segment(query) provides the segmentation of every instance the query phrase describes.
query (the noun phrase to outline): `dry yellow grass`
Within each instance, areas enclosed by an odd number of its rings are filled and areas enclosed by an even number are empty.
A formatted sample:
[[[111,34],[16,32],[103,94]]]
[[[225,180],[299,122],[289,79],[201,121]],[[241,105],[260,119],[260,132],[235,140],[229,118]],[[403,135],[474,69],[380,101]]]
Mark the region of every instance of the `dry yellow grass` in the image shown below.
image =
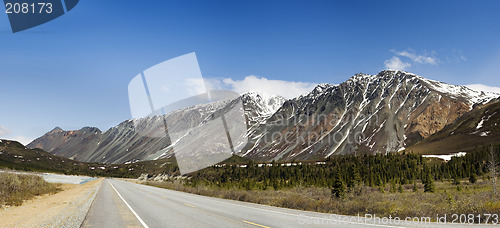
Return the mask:
[[[20,206],[16,206],[0,209],[0,227],[39,227],[43,224],[49,224],[52,219],[62,212],[76,209],[72,207],[78,207],[78,204],[71,204],[76,201],[84,201],[91,191],[97,191],[98,187],[102,180],[101,178],[81,185],[67,184],[61,184],[61,191],[55,194],[38,196],[30,200],[26,201]]]
[[[60,189],[60,184],[55,184],[49,183],[39,176],[34,175],[18,174],[10,173],[4,172],[6,173],[0,173],[0,207],[7,205],[10,206],[17,206],[21,205],[24,200],[27,200],[39,195],[57,193]]]

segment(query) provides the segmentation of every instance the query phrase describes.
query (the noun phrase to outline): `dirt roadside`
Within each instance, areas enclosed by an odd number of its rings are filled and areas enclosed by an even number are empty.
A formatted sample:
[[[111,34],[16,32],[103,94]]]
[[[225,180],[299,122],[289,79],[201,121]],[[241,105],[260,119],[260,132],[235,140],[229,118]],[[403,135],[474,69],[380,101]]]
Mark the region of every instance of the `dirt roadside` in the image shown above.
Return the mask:
[[[0,209],[0,227],[79,227],[85,216],[102,182],[102,178],[80,185],[72,184],[62,184],[63,191],[54,194],[41,196],[25,202],[20,206]]]

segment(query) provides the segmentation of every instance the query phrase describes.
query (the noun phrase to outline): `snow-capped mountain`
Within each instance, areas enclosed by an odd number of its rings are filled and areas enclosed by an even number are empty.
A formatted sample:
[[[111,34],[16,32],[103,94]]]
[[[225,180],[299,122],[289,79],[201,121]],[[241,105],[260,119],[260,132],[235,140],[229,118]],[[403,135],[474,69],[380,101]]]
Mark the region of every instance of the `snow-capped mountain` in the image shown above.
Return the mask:
[[[466,87],[449,85],[445,83],[429,80],[407,72],[386,70],[376,75],[359,74],[355,75],[340,85],[321,84],[308,94],[285,102],[281,108],[270,118],[258,128],[251,138],[251,143],[247,146],[244,156],[258,160],[266,160],[279,159],[285,160],[300,159],[321,159],[334,154],[383,153],[398,151],[419,141],[433,134],[465,113],[469,112],[473,106],[485,103],[499,96],[499,94],[473,91]]]
[[[245,111],[248,115],[248,121],[251,126],[266,120],[278,110],[282,105],[286,99],[280,96],[275,96],[260,92],[249,92],[242,95],[241,98],[245,107]]]
[[[58,127],[31,142],[28,146],[30,148],[41,148],[53,154],[81,161],[107,163],[123,163],[132,162],[144,159],[157,159],[172,156],[170,137],[157,137],[158,132],[164,131],[164,119],[160,116],[147,117],[149,118],[127,120],[104,132],[92,127],[85,127],[79,130],[69,131],[65,131]],[[256,124],[265,120],[275,112],[281,106],[285,99],[278,96],[273,96],[256,92],[251,92],[244,94],[233,100],[224,100],[205,104],[201,104],[174,111],[165,116],[165,120],[170,123],[175,123],[182,121],[181,125],[193,125],[198,124],[211,117],[211,115],[219,110],[226,108],[230,103],[241,99],[245,112],[249,130]],[[169,127],[169,131],[175,131],[175,124],[171,130]]]
[[[269,161],[269,160],[320,159],[337,154],[385,153],[393,152],[407,148],[439,131],[473,109],[499,97],[500,94],[476,91],[463,86],[456,86],[428,79],[403,71],[384,70],[376,75],[357,74],[339,85],[320,84],[309,93],[290,100],[257,92],[246,93],[233,100],[202,104],[175,111],[164,117],[168,123],[183,123],[178,126],[194,126],[212,118],[213,114],[227,109],[237,101],[242,103],[246,120],[248,144],[237,154],[256,160]],[[101,132],[94,128],[86,128],[76,131],[65,131],[55,129],[29,144],[29,148],[41,148],[55,154],[83,161],[114,163],[121,163],[146,159],[157,159],[172,156],[172,143],[164,138],[146,137],[143,132],[139,135],[138,131],[155,131],[163,127],[164,118],[156,116],[148,118],[125,121],[105,132]],[[188,140],[180,136],[179,140]]]

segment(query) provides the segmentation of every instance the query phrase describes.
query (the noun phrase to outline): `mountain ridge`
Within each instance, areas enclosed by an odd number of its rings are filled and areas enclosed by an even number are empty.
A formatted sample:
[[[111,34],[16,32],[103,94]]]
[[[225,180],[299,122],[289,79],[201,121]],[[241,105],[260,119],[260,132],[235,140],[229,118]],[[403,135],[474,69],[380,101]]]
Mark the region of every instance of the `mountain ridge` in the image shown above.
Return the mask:
[[[163,127],[163,118],[156,116],[140,119],[132,119],[126,120],[117,125],[103,132],[97,128],[91,127],[85,127],[78,130],[65,131],[57,127],[26,145],[30,148],[38,148],[43,149],[53,154],[81,161],[92,162],[115,163],[129,163],[138,161],[149,157],[156,159],[172,157],[172,152],[167,149],[171,143],[168,138],[160,137],[148,137],[143,135],[144,132],[134,130],[137,129],[145,129],[157,127],[159,122]],[[242,95],[236,99],[242,99],[245,108],[248,121],[248,128],[252,130],[252,126],[258,123],[273,113],[277,107],[281,106],[285,99],[278,96],[273,96],[262,93],[250,92]],[[199,121],[205,118],[209,118],[211,114],[227,105],[227,102],[220,102],[217,104],[210,103],[197,105],[172,112],[167,118],[193,118]],[[160,156],[154,156],[160,151],[166,151]]]
[[[319,84],[310,92],[288,100],[281,97],[267,95],[256,92],[246,93],[237,98],[243,100],[248,129],[247,133],[249,142],[240,155],[256,160],[268,161],[273,160],[291,160],[295,159],[306,160],[323,159],[334,154],[381,153],[395,152],[418,142],[441,130],[464,114],[500,96],[500,94],[474,91],[464,86],[456,86],[428,79],[403,71],[386,70],[374,75],[360,73],[337,85],[325,83]],[[52,153],[85,161],[116,163],[134,162],[146,158],[165,158],[173,155],[168,148],[171,143],[167,140],[139,137],[133,131],[138,121],[145,126],[161,120],[152,118],[148,120],[127,120],[103,133],[97,128],[86,127],[76,131],[66,131],[56,128],[29,144],[30,148],[42,148]],[[209,113],[224,107],[223,103],[211,107],[200,105],[182,111],[183,115],[195,118],[205,118]],[[64,143],[68,138],[77,143]],[[281,140],[275,140],[278,134],[282,136]],[[151,156],[163,150],[160,156]],[[104,138],[95,136],[106,134]],[[59,135],[54,138],[49,135]]]
[[[410,145],[438,131],[464,113],[470,111],[476,102],[486,102],[494,98],[498,94],[475,92],[463,86],[454,86],[424,78],[408,72],[385,70],[376,75],[358,73],[339,85],[322,84],[313,89],[310,93],[287,101],[277,113],[278,117],[270,118],[269,125],[282,119],[298,119],[291,124],[279,128],[270,125],[267,129],[261,129],[260,135],[265,135],[253,139],[254,144],[249,146],[245,155],[258,160],[270,160],[275,158],[288,160],[297,159],[320,159],[335,154],[345,154],[361,152],[380,153],[385,153],[399,150],[406,146],[405,141]],[[310,116],[333,116],[322,123],[296,124],[303,122],[310,122]],[[348,141],[354,141],[357,133],[365,135],[365,140],[358,143],[344,143]],[[285,132],[281,135],[292,136],[277,141],[272,136],[277,132]],[[293,138],[303,138],[306,134],[312,142],[303,143],[299,144]],[[327,141],[328,137],[334,138],[333,142]],[[272,143],[261,139],[272,139]],[[332,123],[325,127],[324,122]],[[407,121],[405,115],[409,116]]]

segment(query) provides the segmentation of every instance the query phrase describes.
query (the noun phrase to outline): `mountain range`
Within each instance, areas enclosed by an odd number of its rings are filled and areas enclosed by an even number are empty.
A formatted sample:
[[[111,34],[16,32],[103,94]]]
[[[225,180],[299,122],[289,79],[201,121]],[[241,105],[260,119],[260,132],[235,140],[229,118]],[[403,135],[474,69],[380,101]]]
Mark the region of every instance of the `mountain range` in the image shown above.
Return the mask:
[[[308,93],[289,100],[256,92],[246,93],[235,99],[242,102],[246,119],[248,143],[237,154],[257,161],[286,160],[322,160],[331,155],[346,154],[386,153],[407,150],[423,153],[447,153],[470,150],[479,144],[498,141],[499,103],[500,94],[472,90],[464,86],[457,86],[423,78],[414,74],[402,71],[385,70],[375,75],[357,74],[339,85],[321,84]],[[173,156],[172,144],[169,139],[148,137],[136,131],[138,125],[144,127],[159,125],[164,119],[187,118],[195,119],[201,124],[215,113],[228,108],[234,101],[195,105],[169,114],[164,117],[155,116],[141,119],[127,120],[104,132],[92,127],[87,127],[73,131],[66,131],[56,128],[30,143],[28,148],[40,148],[53,154],[81,161],[108,163],[128,163],[143,160],[168,158]],[[467,144],[457,147],[447,147],[451,139],[458,136],[465,138],[474,137]]]

